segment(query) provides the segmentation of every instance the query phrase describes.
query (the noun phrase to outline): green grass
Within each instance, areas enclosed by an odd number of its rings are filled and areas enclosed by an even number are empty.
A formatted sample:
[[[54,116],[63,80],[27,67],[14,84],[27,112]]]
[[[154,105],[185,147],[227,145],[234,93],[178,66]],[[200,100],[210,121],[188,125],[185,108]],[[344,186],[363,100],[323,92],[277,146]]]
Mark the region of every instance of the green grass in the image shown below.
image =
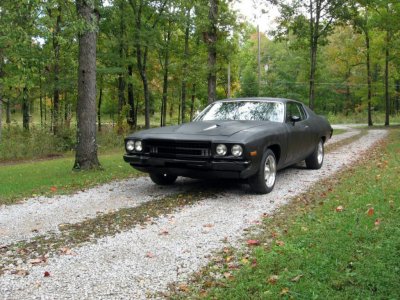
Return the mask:
[[[321,183],[308,193],[296,199],[274,216],[265,219],[261,228],[261,233],[250,238],[258,239],[261,246],[253,248],[246,247],[244,253],[237,250],[232,254],[227,251],[222,254],[223,260],[206,268],[197,278],[197,283],[192,286],[190,298],[231,299],[394,299],[400,299],[400,190],[399,186],[400,170],[400,129],[391,130],[389,142],[380,146],[358,166],[342,173],[339,178],[332,178]],[[222,280],[215,280],[211,275],[216,270],[222,274]],[[339,206],[345,208],[340,212],[336,212]],[[179,298],[183,295],[178,293],[175,297]],[[186,293],[183,298],[189,297]]]
[[[15,164],[9,165],[2,165],[0,168],[0,204],[10,204],[18,201],[25,197],[29,197],[39,195],[65,194],[81,190],[99,184],[118,179],[126,178],[139,175],[131,166],[123,161],[123,151],[111,154],[101,155],[99,157],[103,170],[81,171],[72,171],[74,161],[73,157]]]

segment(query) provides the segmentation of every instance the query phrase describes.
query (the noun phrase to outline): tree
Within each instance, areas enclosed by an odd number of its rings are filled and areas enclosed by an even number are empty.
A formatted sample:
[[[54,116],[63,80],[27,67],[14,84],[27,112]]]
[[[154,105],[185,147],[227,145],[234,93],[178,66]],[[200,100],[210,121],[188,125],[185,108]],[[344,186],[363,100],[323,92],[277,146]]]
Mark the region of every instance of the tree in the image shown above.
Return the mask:
[[[205,35],[205,40],[208,46],[208,103],[213,103],[216,99],[216,91],[217,79],[216,75],[217,53],[217,32],[218,12],[218,8],[219,0],[209,0],[209,14],[208,19],[209,23],[208,27],[208,31]]]
[[[274,4],[278,5],[281,13],[280,22],[279,35],[284,35],[292,31],[299,39],[304,41],[309,50],[309,107],[314,110],[315,102],[315,85],[317,66],[317,61],[318,47],[330,33],[336,21],[340,20],[346,12],[345,7],[346,1],[342,0],[293,0],[289,3],[273,0],[268,0]]]
[[[76,0],[76,7],[78,15],[81,19],[83,24],[83,28],[79,35],[79,49],[78,88],[77,119],[77,143],[74,169],[91,169],[101,167],[97,155],[96,130],[96,54],[97,32],[99,17],[98,13],[95,9],[94,0]]]
[[[160,2],[149,0],[145,1],[141,0],[128,0],[133,10],[135,26],[134,36],[133,38],[136,51],[136,60],[138,71],[142,80],[145,108],[145,127],[150,129],[150,95],[148,73],[147,74],[149,47],[151,42],[150,38],[154,36],[153,32],[160,20],[168,0],[164,0]]]

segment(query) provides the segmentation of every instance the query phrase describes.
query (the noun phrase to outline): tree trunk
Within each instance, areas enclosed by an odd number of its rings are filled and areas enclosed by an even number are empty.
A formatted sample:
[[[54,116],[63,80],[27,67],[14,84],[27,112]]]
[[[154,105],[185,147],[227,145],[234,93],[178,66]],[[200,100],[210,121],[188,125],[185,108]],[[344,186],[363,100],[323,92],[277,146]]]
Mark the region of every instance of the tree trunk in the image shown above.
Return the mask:
[[[139,71],[142,81],[144,94],[145,114],[145,128],[148,129],[150,128],[150,96],[148,83],[147,72],[147,65],[146,67],[147,59],[148,49],[149,48],[145,47],[143,57],[143,62],[142,59],[142,50],[140,45],[138,46],[137,47],[137,60]]]
[[[165,39],[165,46],[164,67],[163,88],[162,104],[161,115],[161,126],[165,126],[166,124],[166,111],[168,96],[168,85],[169,65],[169,46],[171,35],[171,22],[169,21]]]
[[[27,87],[24,87],[23,89],[22,102],[23,123],[23,128],[28,131],[29,131],[30,113],[28,94],[28,90]]]
[[[216,47],[217,37],[217,33],[218,11],[218,0],[210,0],[209,21],[209,30],[206,36],[206,41],[208,45],[208,103],[213,103],[216,99],[216,73],[217,51]]]
[[[40,115],[40,119],[41,127],[43,127],[43,102],[42,87],[41,70],[39,72],[39,97]]]
[[[395,101],[396,99],[395,104],[395,111],[397,115],[399,113],[400,103],[400,79],[396,79],[395,84],[395,90],[396,92]]]
[[[52,34],[53,47],[54,55],[54,70],[53,77],[54,75],[53,100],[53,134],[57,134],[59,130],[60,99],[59,79],[60,67],[60,49],[59,36],[61,29],[61,5],[58,6],[58,11],[55,28]]]
[[[96,56],[97,30],[99,18],[95,10],[94,1],[86,0],[76,0],[76,6],[79,17],[86,23],[87,27],[79,36],[79,56],[78,79],[77,123],[77,143],[74,169],[91,169],[101,167],[97,155],[96,130]]]
[[[128,65],[128,73],[129,77],[128,90],[128,103],[130,107],[129,109],[128,120],[128,124],[130,125],[131,129],[133,129],[135,125],[135,117],[136,119],[135,113],[134,94],[134,90],[132,81],[133,79],[133,67],[130,63],[130,65]]]
[[[190,19],[190,9],[188,9],[187,14],[187,21],[185,31],[185,37],[184,56],[183,73],[181,103],[181,107],[182,123],[186,122],[186,97],[187,79],[188,69],[189,47],[189,41]]]
[[[3,103],[1,95],[1,88],[0,90],[0,142],[1,144],[2,136],[2,111]]]
[[[191,104],[190,117],[190,121],[192,121],[194,116],[194,108],[196,93],[196,84],[193,84],[192,89]]]
[[[366,48],[367,54],[366,52],[367,58],[367,76],[368,96],[368,126],[373,126],[372,115],[371,100],[372,102],[372,83],[371,68],[370,49],[370,39],[368,30],[366,30],[365,33]]]
[[[99,92],[98,108],[97,111],[98,127],[98,131],[100,132],[102,131],[101,114],[102,97],[103,93],[103,88],[101,85]]]
[[[390,125],[389,121],[390,111],[390,106],[389,87],[389,55],[390,55],[389,51],[390,37],[390,33],[388,29],[387,31],[386,38],[385,57],[385,126],[389,126]]]

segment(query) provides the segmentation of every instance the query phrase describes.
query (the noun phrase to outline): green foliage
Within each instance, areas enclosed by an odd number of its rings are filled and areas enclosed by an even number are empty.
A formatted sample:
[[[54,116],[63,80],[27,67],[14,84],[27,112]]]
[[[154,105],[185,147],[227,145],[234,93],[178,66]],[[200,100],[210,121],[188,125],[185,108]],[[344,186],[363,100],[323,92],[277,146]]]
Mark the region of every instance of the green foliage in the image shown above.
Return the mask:
[[[56,156],[71,155],[76,146],[76,130],[66,128],[61,130],[57,135],[51,134],[49,128],[44,128],[33,126],[29,132],[24,130],[18,126],[11,126],[3,131],[2,141],[0,144],[0,162],[26,160],[26,159],[49,158]],[[97,138],[98,147],[100,153],[105,153],[119,149],[123,149],[123,135],[117,134],[117,129],[110,126],[103,126],[102,131],[98,133]],[[125,127],[122,133],[126,134],[129,130]]]

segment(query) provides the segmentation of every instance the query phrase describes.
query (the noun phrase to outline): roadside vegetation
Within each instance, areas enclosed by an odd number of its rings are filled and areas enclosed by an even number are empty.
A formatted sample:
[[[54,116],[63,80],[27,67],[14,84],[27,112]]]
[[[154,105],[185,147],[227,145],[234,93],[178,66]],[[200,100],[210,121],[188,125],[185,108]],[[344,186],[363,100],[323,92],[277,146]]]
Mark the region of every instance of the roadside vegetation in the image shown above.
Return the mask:
[[[400,246],[400,215],[398,179],[400,175],[400,129],[392,129],[389,139],[370,151],[365,159],[357,165],[321,183],[282,209],[273,216],[266,216],[261,226],[255,229],[258,233],[249,236],[242,250],[227,248],[218,255],[211,264],[196,275],[191,286],[178,286],[173,293],[173,298],[244,299],[379,299],[400,299],[398,283],[400,271],[400,262],[398,257]]]

